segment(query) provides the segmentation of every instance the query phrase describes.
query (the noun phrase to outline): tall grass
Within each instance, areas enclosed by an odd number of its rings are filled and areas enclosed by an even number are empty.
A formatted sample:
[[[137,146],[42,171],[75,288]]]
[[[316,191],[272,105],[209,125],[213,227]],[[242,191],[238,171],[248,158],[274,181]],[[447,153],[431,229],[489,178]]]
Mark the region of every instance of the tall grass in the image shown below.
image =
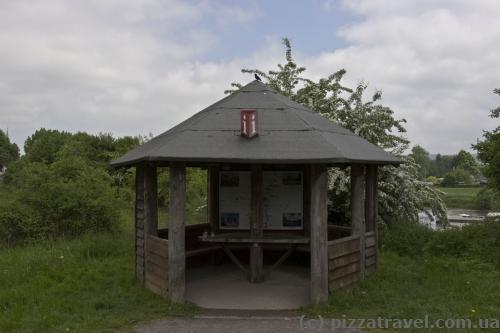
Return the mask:
[[[175,305],[146,290],[137,283],[134,278],[133,235],[129,230],[120,232],[88,235],[72,240],[45,241],[20,247],[2,249],[0,253],[0,332],[109,332],[116,328],[130,325],[136,322],[163,316],[190,314],[194,307]]]

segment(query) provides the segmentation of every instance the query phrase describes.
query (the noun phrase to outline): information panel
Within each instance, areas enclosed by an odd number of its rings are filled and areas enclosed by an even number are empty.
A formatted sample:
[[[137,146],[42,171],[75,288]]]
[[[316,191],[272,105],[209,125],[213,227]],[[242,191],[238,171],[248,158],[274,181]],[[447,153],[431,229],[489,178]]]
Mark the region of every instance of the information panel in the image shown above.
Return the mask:
[[[263,171],[263,219],[264,229],[273,230],[278,230],[303,229],[303,179],[301,171]],[[219,183],[219,223],[221,229],[241,229],[248,230],[250,227],[250,221],[251,179],[249,171],[225,171],[220,172]]]

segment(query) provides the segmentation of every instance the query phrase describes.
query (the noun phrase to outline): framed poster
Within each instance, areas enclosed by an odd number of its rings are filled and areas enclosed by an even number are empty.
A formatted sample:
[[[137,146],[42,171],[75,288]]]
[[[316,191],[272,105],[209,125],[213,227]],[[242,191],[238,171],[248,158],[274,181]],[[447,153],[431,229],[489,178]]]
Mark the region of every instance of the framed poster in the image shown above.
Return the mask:
[[[223,171],[219,173],[219,225],[220,229],[236,229],[249,230],[250,226],[250,202],[251,196],[250,175],[250,171]]]
[[[303,213],[302,209],[303,185],[303,176],[301,171],[264,171],[262,175],[263,187],[263,219],[264,229],[271,230],[294,230],[303,228]],[[250,224],[251,177],[249,171],[221,171],[219,174],[219,225],[220,229],[231,229],[250,230]]]
[[[291,230],[303,228],[303,176],[301,171],[263,171],[264,203],[264,228],[270,230]]]

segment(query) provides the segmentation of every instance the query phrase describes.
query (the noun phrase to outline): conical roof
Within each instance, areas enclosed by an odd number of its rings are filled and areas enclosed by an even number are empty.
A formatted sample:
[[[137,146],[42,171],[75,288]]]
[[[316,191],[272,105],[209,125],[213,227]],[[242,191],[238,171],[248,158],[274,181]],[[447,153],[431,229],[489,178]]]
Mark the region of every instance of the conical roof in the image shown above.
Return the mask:
[[[262,163],[277,164],[300,163],[306,164],[315,163],[344,163],[399,164],[400,160],[396,157],[348,130],[325,118],[308,108],[276,92],[260,81],[255,80],[232,94],[210,106],[169,130],[136,148],[111,163],[115,167],[128,166],[144,161],[222,162],[227,163]],[[257,109],[259,121],[259,135],[251,139],[240,136],[240,112],[244,109]]]

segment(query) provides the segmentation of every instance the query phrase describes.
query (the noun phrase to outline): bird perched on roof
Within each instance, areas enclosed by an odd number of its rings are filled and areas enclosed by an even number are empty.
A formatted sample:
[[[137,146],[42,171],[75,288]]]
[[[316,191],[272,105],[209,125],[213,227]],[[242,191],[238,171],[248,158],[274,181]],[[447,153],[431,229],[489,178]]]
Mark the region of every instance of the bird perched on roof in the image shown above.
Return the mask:
[[[254,74],[255,79],[262,82],[261,78],[256,74]]]

